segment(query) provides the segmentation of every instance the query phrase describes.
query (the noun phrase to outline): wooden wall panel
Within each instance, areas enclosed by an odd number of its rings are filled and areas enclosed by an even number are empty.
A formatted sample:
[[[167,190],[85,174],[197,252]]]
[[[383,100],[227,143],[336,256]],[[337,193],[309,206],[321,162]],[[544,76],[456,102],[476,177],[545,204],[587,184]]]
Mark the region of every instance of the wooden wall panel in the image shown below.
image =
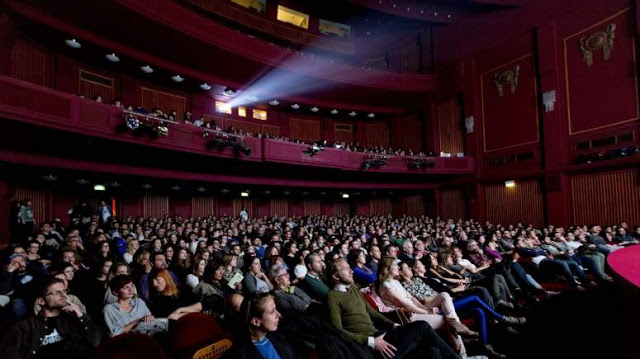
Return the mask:
[[[349,143],[353,142],[353,124],[345,123],[334,123],[334,141],[336,142],[340,141],[341,142],[345,142]]]
[[[321,131],[321,122],[318,120],[300,119],[294,118],[290,118],[290,138],[297,139],[305,141],[313,142],[321,140],[322,136]]]
[[[422,195],[413,195],[406,198],[407,207],[406,205],[406,214],[412,216],[422,216],[424,213],[424,203]]]
[[[264,134],[268,134],[278,136],[280,135],[280,127],[275,125],[270,125],[262,124],[262,131],[260,131]]]
[[[195,217],[199,217],[199,216],[203,217],[212,215],[216,215],[216,199],[209,197],[193,197],[192,200],[192,216]]]
[[[454,156],[460,152],[464,152],[463,120],[459,103],[456,99],[453,99],[436,105],[436,110],[435,112],[438,123],[438,136],[440,144],[440,151],[443,152],[450,153]]]
[[[636,169],[625,170],[601,173],[593,173],[575,176],[570,178],[571,197],[573,214],[572,223],[583,225],[599,224],[604,225],[617,224],[621,222],[626,222],[630,225],[640,225],[640,171]]]
[[[17,185],[10,190],[10,201],[22,201],[26,199],[30,199],[32,203],[31,207],[34,215],[36,231],[40,223],[51,220],[51,213],[49,213],[49,194],[47,190],[31,188]]]
[[[236,130],[241,129],[245,132],[250,132],[254,134],[261,133],[261,125],[258,123],[254,123],[246,121],[237,120],[231,119],[224,119],[224,123],[223,130],[233,126]]]
[[[145,195],[143,198],[143,217],[152,217],[163,218],[164,216],[169,214],[169,196],[161,196]]]
[[[25,81],[44,86],[50,86],[52,77],[52,55],[48,52],[36,45],[22,38],[18,37],[15,41],[11,50],[11,76]]]
[[[519,222],[536,226],[544,225],[543,196],[539,180],[527,180],[523,181],[516,181],[515,187],[507,188],[503,183],[484,186],[487,220],[495,224],[499,223],[504,224],[513,224]]]
[[[271,215],[283,216],[285,217],[289,216],[289,204],[288,200],[284,199],[271,199],[270,201]]]
[[[389,147],[390,139],[389,127],[387,122],[381,122],[375,123],[366,124],[365,130],[366,134],[366,146],[381,146],[387,148]]]
[[[111,104],[116,98],[116,79],[110,76],[106,76],[93,72],[81,69],[79,71],[79,82],[78,93],[83,95],[88,99],[93,99],[97,96],[101,96],[104,103]]]
[[[186,96],[182,94],[172,93],[145,87],[141,87],[142,107],[150,111],[154,108],[160,108],[165,114],[172,110],[176,110],[178,116],[177,121],[181,120],[184,113],[188,106]]]
[[[304,200],[304,207],[303,212],[305,216],[312,215],[317,215],[322,214],[322,201],[320,200]]]
[[[349,215],[349,204],[345,202],[335,202],[333,206],[333,215],[336,216],[344,216]]]
[[[384,215],[393,214],[393,208],[392,203],[390,198],[385,198],[381,199],[370,199],[370,211],[371,215]]]
[[[464,195],[463,191],[460,189],[453,189],[449,190],[443,190],[440,192],[441,196],[441,211],[440,216],[445,219],[467,219],[467,204]]]

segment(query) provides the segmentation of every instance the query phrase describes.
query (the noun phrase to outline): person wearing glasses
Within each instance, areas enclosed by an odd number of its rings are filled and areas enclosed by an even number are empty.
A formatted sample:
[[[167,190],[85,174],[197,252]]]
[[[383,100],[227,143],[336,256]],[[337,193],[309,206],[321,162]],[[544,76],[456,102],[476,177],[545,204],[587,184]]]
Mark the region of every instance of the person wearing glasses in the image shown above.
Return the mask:
[[[92,357],[96,347],[100,341],[100,332],[91,318],[82,312],[78,305],[72,303],[68,300],[66,286],[63,280],[53,277],[49,277],[42,283],[36,302],[42,309],[39,315],[28,318],[15,324],[4,337],[0,345],[0,358],[87,358]]]

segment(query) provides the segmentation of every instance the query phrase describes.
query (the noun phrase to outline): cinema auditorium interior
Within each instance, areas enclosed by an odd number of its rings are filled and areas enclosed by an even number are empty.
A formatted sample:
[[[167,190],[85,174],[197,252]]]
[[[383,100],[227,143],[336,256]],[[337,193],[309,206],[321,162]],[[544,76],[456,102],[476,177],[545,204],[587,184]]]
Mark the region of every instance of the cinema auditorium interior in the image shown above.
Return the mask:
[[[0,359],[90,358],[405,359],[579,359],[602,358],[637,359],[640,328],[640,156],[640,121],[637,54],[640,19],[640,0],[2,0],[0,8]]]

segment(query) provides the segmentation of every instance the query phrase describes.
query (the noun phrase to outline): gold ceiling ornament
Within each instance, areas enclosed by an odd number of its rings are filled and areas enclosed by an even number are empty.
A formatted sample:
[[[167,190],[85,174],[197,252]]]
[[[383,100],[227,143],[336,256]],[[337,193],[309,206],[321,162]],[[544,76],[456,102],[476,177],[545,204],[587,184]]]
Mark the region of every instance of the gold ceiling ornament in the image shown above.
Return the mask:
[[[608,60],[613,49],[616,26],[614,22],[607,27],[605,31],[596,32],[588,36],[580,37],[580,50],[582,53],[584,62],[589,66],[593,65],[593,52],[600,50],[602,50],[603,58],[604,60]]]
[[[515,93],[519,75],[520,66],[516,65],[512,69],[499,72],[494,74],[494,80],[499,97],[504,97],[504,86],[509,86],[511,94]]]

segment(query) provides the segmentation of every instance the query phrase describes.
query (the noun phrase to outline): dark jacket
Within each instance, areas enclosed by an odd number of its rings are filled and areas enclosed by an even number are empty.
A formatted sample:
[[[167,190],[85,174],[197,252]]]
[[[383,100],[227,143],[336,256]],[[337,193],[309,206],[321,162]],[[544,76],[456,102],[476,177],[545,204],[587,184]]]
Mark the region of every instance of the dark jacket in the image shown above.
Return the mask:
[[[61,312],[58,322],[57,331],[65,338],[64,351],[67,354],[65,359],[76,358],[87,358],[92,357],[96,346],[99,344],[101,337],[100,332],[94,322],[88,315],[78,318],[73,314],[65,312]],[[23,320],[15,324],[4,337],[0,345],[0,358],[26,359],[37,358],[41,345],[41,340],[46,333],[44,317],[40,315]]]

